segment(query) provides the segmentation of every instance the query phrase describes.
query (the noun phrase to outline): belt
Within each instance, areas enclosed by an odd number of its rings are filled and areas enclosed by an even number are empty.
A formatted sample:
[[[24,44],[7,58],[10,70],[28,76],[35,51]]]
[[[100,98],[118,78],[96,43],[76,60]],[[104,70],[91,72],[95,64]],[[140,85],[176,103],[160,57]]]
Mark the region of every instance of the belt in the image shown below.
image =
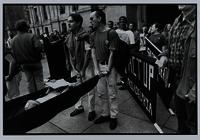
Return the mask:
[[[98,64],[107,65],[108,63],[108,61],[104,60],[102,60],[98,62],[100,63]]]

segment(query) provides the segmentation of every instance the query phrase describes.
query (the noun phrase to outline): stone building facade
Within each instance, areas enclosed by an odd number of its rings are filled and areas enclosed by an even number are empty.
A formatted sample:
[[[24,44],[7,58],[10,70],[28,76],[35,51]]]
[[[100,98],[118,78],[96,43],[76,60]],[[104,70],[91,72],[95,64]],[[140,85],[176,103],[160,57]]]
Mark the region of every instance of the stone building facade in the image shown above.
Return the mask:
[[[67,17],[68,17],[70,13],[78,12],[79,13],[83,16],[83,27],[89,28],[87,27],[90,25],[89,16],[90,13],[97,8],[104,10],[106,14],[106,19],[107,21],[112,20],[116,24],[120,16],[127,16],[128,20],[128,22],[133,22],[137,28],[139,30],[141,26],[146,23],[151,24],[154,22],[159,22],[164,24],[167,23],[172,23],[176,16],[179,14],[178,11],[177,5],[172,5],[161,4],[163,5],[156,4],[152,5],[144,4],[133,4],[121,5],[117,4],[107,5],[93,5],[95,4],[89,5],[82,4],[78,5],[68,5],[64,4],[60,5],[50,4],[43,4],[39,5],[13,5],[19,9],[21,7],[20,13],[16,12],[20,15],[25,15],[22,17],[25,17],[30,24],[30,28],[31,32],[36,33],[34,34],[50,33],[55,29],[59,31],[60,33],[68,31],[67,30]],[[9,5],[4,6],[9,8]],[[24,11],[22,14],[22,10]],[[7,18],[7,16],[4,17]]]
[[[31,5],[27,7],[27,8],[29,12],[30,26],[32,28],[30,28],[32,32],[37,34],[46,33],[50,33],[55,29],[59,31],[60,33],[68,31],[67,30],[67,17],[72,13],[77,12],[81,14],[83,18],[83,27],[88,28],[89,24],[89,15],[96,7],[95,5],[36,5]],[[126,15],[126,7],[124,6],[106,6],[100,5],[102,6],[98,6],[99,8],[104,10],[106,12],[107,16],[107,20],[112,20],[115,22],[117,22],[118,17],[122,15]]]
[[[4,43],[7,40],[9,32],[11,32],[15,33],[15,22],[20,19],[26,19],[26,13],[23,11],[25,11],[25,7],[21,5],[4,5],[3,10],[3,29]]]

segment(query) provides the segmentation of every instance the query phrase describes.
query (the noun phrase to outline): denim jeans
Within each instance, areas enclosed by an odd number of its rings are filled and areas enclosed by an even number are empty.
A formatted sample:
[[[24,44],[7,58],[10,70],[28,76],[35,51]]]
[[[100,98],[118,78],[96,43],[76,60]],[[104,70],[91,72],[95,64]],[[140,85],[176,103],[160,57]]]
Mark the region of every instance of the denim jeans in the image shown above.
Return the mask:
[[[95,109],[95,97],[96,87],[93,89],[89,92],[88,92],[86,96],[89,96],[88,97],[88,104],[89,112],[94,111]],[[91,61],[86,69],[85,76],[86,77],[82,80],[84,81],[89,79],[93,77],[94,77],[94,69],[92,61]],[[83,99],[85,96],[82,96],[79,101],[75,104],[75,108],[78,109],[82,108],[83,103]],[[72,77],[75,76],[73,72],[71,72],[71,75]]]
[[[109,75],[105,75],[107,76],[101,78],[98,83],[97,86],[97,90],[99,98],[100,98],[101,104],[102,113],[101,114],[102,116],[106,116],[110,115],[111,118],[117,118],[118,111],[118,107],[117,86],[116,87],[117,79],[117,75],[118,75],[115,69],[116,68],[112,68],[112,69]],[[105,69],[106,65],[103,65],[99,64],[100,70],[100,71],[104,69]]]

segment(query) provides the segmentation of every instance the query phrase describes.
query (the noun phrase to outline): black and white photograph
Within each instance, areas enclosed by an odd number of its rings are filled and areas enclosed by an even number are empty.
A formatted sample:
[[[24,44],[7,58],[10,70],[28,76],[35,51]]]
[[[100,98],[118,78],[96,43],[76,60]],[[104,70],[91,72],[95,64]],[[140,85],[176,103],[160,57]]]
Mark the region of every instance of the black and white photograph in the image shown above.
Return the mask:
[[[180,135],[198,136],[198,98],[197,47],[198,43],[197,34],[197,3],[94,3],[71,3],[65,2],[55,3],[2,3],[2,65],[2,133],[2,137],[6,136],[65,135]]]

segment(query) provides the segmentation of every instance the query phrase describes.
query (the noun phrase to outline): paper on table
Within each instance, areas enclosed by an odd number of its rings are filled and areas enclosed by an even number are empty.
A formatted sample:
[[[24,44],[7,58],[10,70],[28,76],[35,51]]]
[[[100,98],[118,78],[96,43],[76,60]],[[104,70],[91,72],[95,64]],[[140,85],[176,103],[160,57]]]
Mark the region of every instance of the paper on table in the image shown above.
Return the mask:
[[[61,80],[57,80],[54,82],[52,82],[50,81],[45,84],[48,85],[48,86],[53,88],[54,89],[65,86],[69,86],[72,84],[68,82],[63,79],[59,79]]]

